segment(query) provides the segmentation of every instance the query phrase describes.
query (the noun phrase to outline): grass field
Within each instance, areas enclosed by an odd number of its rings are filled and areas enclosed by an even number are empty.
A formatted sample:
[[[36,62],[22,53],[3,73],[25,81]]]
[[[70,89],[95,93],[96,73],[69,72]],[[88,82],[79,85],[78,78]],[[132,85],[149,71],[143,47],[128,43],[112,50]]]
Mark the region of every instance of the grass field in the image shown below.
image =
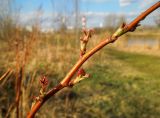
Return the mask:
[[[40,110],[37,114],[37,118],[51,118],[55,117],[78,118],[144,118],[159,118],[160,114],[160,56],[155,54],[150,54],[139,52],[122,51],[119,47],[113,44],[115,46],[107,46],[101,51],[96,54],[83,66],[87,72],[91,75],[91,77],[83,81],[72,88],[67,88],[60,92],[56,94],[56,96],[51,98]],[[66,34],[67,36],[64,41],[64,35],[50,36],[46,38],[42,36],[31,49],[26,63],[24,76],[24,80],[22,89],[24,94],[22,95],[23,101],[22,108],[23,106],[23,116],[26,116],[27,112],[30,108],[32,101],[33,101],[32,96],[34,95],[38,95],[39,91],[39,79],[41,75],[46,74],[50,82],[49,88],[57,84],[65,75],[68,71],[74,64],[79,57],[79,48],[73,39],[75,38],[71,35]],[[0,100],[1,116],[3,117],[5,113],[3,110],[7,110],[13,101],[15,97],[14,88],[14,81],[15,77],[13,74],[6,83],[1,90],[0,95],[3,96]],[[16,63],[15,58],[15,51],[14,47],[10,47],[6,41],[1,41],[1,48],[0,52],[1,56],[0,65],[1,63],[0,72],[4,73],[9,67],[14,68]],[[88,45],[89,49],[98,43],[103,38],[104,34],[97,34],[91,41]],[[20,51],[20,56],[23,56],[24,50]],[[33,76],[34,80],[30,83],[28,82]],[[4,106],[7,104],[7,107]]]
[[[106,49],[104,55],[103,54],[105,60],[102,65],[98,64],[100,60],[97,60],[98,63],[93,65],[90,69],[89,74],[90,72],[93,77],[78,85],[74,89],[80,93],[81,97],[80,101],[86,106],[86,112],[93,117],[124,118],[158,118],[160,115],[160,99],[159,101],[160,93],[160,72],[159,74],[160,66],[160,58],[158,57],[151,56],[133,53],[129,53],[115,50],[116,49]]]
[[[159,74],[160,66],[160,57],[148,55],[119,51],[114,48],[106,48],[103,50],[103,54],[97,55],[90,60],[92,64],[87,68],[87,71],[92,77],[82,82],[71,89],[68,90],[72,92],[71,97],[56,102],[60,105],[59,109],[55,107],[55,103],[51,105],[56,98],[49,101],[50,105],[48,103],[43,107],[50,108],[54,111],[48,117],[52,117],[53,115],[59,117],[75,117],[82,118],[80,117],[91,118],[159,118],[160,114],[160,99],[159,101],[160,95],[160,72]],[[44,111],[42,107],[40,114],[43,115]],[[66,100],[70,99],[71,103]],[[47,113],[49,114],[46,110],[45,112]]]

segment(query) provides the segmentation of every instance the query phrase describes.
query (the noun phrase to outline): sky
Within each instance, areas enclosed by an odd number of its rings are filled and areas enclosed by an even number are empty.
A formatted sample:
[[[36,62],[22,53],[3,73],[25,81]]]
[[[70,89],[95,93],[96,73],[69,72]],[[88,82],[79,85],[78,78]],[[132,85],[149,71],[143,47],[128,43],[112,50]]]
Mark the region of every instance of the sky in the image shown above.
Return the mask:
[[[105,21],[105,17],[109,14],[124,15],[128,23],[130,21],[147,8],[155,3],[160,0],[78,0],[78,12],[80,16],[85,15],[87,20],[87,27],[99,27],[103,26]],[[22,24],[31,25],[31,21],[36,18],[35,17],[38,10],[39,8],[40,10],[40,16],[43,20],[42,25],[43,29],[52,28],[57,26],[55,24],[58,24],[57,20],[64,19],[67,24],[68,27],[72,27],[76,24],[74,24],[75,14],[75,1],[77,0],[15,0],[15,6],[20,12],[20,20]],[[160,13],[160,7],[158,10],[150,15],[150,17],[153,16],[153,17]],[[143,23],[146,24],[149,22],[153,22],[153,18],[147,18],[151,20],[147,20]]]

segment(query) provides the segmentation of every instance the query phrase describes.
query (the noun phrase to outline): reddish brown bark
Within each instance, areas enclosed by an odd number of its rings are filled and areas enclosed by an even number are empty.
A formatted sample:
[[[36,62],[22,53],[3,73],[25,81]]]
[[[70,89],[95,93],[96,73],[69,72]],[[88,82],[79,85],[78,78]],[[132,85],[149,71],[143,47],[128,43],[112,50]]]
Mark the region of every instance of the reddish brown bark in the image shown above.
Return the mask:
[[[77,71],[82,65],[86,60],[87,60],[94,54],[105,46],[110,43],[112,43],[118,39],[118,37],[119,37],[124,34],[130,31],[134,31],[135,29],[138,25],[141,20],[142,20],[148,15],[155,10],[160,7],[160,1],[158,2],[152,6],[140,15],[134,20],[130,23],[126,25],[125,24],[119,29],[114,34],[108,38],[105,39],[92,49],[87,53],[83,55],[83,57],[79,60],[77,62],[69,72],[66,76],[60,83],[60,84],[55,87],[49,91],[46,95],[42,100],[37,102],[32,108],[27,117],[28,118],[32,118],[34,117],[36,112],[38,111],[45,101],[46,101],[52,96],[60,90],[69,85],[69,83],[71,80],[71,79]]]

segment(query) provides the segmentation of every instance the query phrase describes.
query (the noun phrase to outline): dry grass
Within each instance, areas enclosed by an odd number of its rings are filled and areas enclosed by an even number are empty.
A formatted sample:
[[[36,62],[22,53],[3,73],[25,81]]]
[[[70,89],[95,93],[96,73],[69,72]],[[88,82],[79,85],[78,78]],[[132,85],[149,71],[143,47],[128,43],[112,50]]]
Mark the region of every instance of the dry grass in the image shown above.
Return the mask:
[[[76,40],[75,36],[71,33],[63,33],[45,34],[43,33],[37,34],[37,31],[22,33],[20,30],[18,34],[18,49],[16,53],[16,43],[17,38],[12,37],[12,44],[10,44],[10,41],[1,41],[1,47],[0,54],[3,55],[0,62],[1,66],[0,69],[3,74],[7,68],[11,68],[15,71],[10,77],[3,89],[3,94],[1,91],[0,95],[4,97],[4,98],[0,100],[0,104],[4,104],[0,108],[5,110],[1,112],[1,116],[4,116],[10,106],[14,102],[15,96],[15,91],[14,91],[16,72],[17,74],[16,66],[20,67],[24,66],[23,75],[22,88],[21,86],[22,93],[20,99],[20,116],[25,117],[31,106],[32,101],[33,101],[32,97],[38,95],[40,88],[39,83],[39,79],[41,75],[47,75],[50,82],[50,87],[56,85],[68,71],[73,65],[79,57],[79,44],[75,44]],[[99,109],[99,105],[93,109],[93,107],[89,109],[89,106],[98,100],[102,99],[102,101],[110,101],[111,97],[103,96],[98,94],[93,96],[91,103],[86,103],[85,101],[77,102],[77,96],[80,98],[85,98],[76,93],[86,91],[87,93],[83,92],[84,96],[86,95],[86,99],[89,94],[92,94],[92,86],[96,83],[91,80],[91,86],[84,84],[84,86],[81,85],[80,90],[77,90],[77,88],[73,91],[70,90],[66,92],[57,94],[56,97],[51,99],[42,109],[37,116],[42,118],[49,117],[81,117],[87,115],[86,117],[93,117],[95,116],[104,117],[105,113]],[[83,67],[87,69],[92,71],[93,76],[99,74],[101,78],[101,71],[97,71],[91,68],[95,66],[95,63],[101,67],[101,65],[104,70],[103,64],[109,66],[113,72],[122,73],[121,75],[122,77],[141,76],[146,76],[145,73],[141,72],[133,67],[128,65],[128,63],[118,59],[114,59],[111,55],[106,53],[105,50],[100,52],[91,58]],[[144,51],[137,50],[137,46],[133,51],[131,48],[124,48],[123,45],[123,39],[122,39],[112,46],[109,45],[109,48],[117,48],[124,51],[129,52],[136,51],[140,53],[153,54],[158,56],[159,49],[156,55],[155,50],[150,49],[149,52],[147,49],[143,48]],[[99,42],[105,37],[104,32],[99,34],[95,34],[90,41],[88,46],[88,50],[95,46]],[[13,109],[10,115],[11,117],[15,117],[15,109]],[[114,90],[113,92],[108,95],[117,96]],[[112,72],[108,74],[112,77]],[[3,108],[5,102],[7,106]],[[64,93],[68,93],[68,94],[63,96]],[[69,96],[70,95],[74,98],[70,98]],[[114,64],[114,67],[110,66]],[[134,85],[135,88],[138,85]],[[58,99],[60,95],[61,99]],[[120,104],[126,104],[125,102]],[[126,38],[125,36],[121,38]],[[97,78],[96,76],[92,78]],[[69,101],[68,99],[73,99]],[[67,109],[68,107],[72,109]],[[116,69],[119,68],[119,71]],[[53,114],[49,114],[49,112]],[[80,113],[83,112],[83,114]],[[48,114],[48,116],[45,115]]]

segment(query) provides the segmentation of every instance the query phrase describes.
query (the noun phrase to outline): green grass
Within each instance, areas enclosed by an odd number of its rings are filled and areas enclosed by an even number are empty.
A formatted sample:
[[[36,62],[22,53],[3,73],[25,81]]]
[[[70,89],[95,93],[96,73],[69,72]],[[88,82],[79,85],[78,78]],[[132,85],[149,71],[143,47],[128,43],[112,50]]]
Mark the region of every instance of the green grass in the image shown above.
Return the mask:
[[[93,76],[89,79],[84,81],[75,87],[75,90],[79,93],[81,97],[80,101],[85,105],[86,109],[88,109],[87,114],[91,115],[91,117],[116,118],[158,118],[160,115],[160,58],[158,57],[133,53],[124,52],[113,49],[106,49],[104,55],[105,62],[102,64],[96,64],[97,60],[95,63],[91,68],[90,66],[89,73]],[[99,59],[95,56],[95,60]]]
[[[43,118],[43,117],[52,118],[53,116],[58,117],[67,117],[88,118],[159,118],[160,114],[160,57],[156,56],[147,55],[127,52],[120,51],[113,48],[105,48],[97,54],[92,57],[84,67],[85,69],[91,76],[90,78],[83,81],[72,88],[72,90],[78,97],[72,101],[71,99],[67,104],[67,100],[56,97],[52,97],[40,110],[38,117]],[[31,76],[34,71],[37,70],[37,76],[39,76],[43,73],[47,74],[50,81],[50,87],[52,87],[61,80],[76,61],[78,57],[79,49],[74,45],[75,41],[71,40],[67,40],[63,41],[60,36],[59,39],[49,42],[45,45],[43,45],[44,49],[39,50],[39,52],[34,53],[34,57],[32,57],[26,68],[26,73]],[[1,73],[4,73],[7,67],[13,66],[14,54],[9,50],[1,50],[0,54],[3,55],[0,62],[1,66]],[[39,89],[38,87],[39,83],[37,77],[33,83],[35,87],[31,92],[38,94],[37,92]],[[10,88],[5,90],[8,95],[8,98],[14,99],[14,97],[10,96],[9,92],[13,93]],[[7,49],[5,45],[0,49]],[[51,56],[51,60],[46,58]],[[33,62],[35,56],[36,63]],[[3,94],[0,96],[4,96],[4,91],[2,91]],[[9,82],[5,85],[8,87]],[[37,46],[36,50],[40,48]],[[94,45],[88,45],[92,47]],[[43,40],[41,43],[44,44]],[[57,49],[56,47],[61,46]],[[41,55],[43,53],[46,55]],[[29,99],[30,102],[33,101]],[[68,105],[70,103],[71,107]],[[56,45],[52,45],[52,43]],[[14,80],[14,78],[10,80]]]

